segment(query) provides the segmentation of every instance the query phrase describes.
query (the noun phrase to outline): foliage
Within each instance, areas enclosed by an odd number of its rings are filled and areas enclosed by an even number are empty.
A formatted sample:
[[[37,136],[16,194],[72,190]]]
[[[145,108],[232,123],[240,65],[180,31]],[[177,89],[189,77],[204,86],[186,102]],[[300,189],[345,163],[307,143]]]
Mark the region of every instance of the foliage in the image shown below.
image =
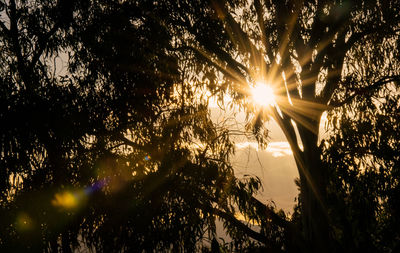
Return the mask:
[[[332,210],[337,215],[333,215],[335,231],[343,244],[342,248],[347,248],[351,251],[361,250],[371,250],[383,252],[389,252],[399,247],[398,214],[399,206],[397,200],[399,196],[399,152],[399,97],[398,87],[389,84],[386,90],[378,89],[370,93],[368,97],[364,96],[359,96],[350,104],[331,113],[330,117],[334,118],[331,126],[332,134],[324,143],[323,153],[327,168],[331,168],[329,191]]]
[[[251,195],[260,188],[259,180],[242,181],[235,178],[229,159],[234,149],[226,128],[216,126],[210,119],[207,107],[207,97],[197,95],[204,87],[202,80],[192,79],[188,82],[188,75],[195,73],[184,62],[191,59],[173,50],[173,33],[165,25],[169,12],[155,1],[50,1],[38,0],[34,1],[7,1],[2,5],[1,20],[1,109],[0,113],[1,151],[1,220],[0,247],[6,251],[34,251],[71,252],[77,249],[85,250],[93,249],[97,252],[195,250],[204,238],[215,238],[215,212],[225,217],[227,227],[231,227],[233,239],[242,241],[247,235],[234,233],[234,224],[244,226],[235,216],[237,204],[244,196]]]
[[[0,125],[0,163],[1,247],[10,251],[56,251],[69,252],[80,247],[101,252],[118,251],[195,251],[205,238],[211,241],[211,249],[217,251],[223,249],[215,239],[216,216],[220,218],[238,251],[261,249],[276,252],[313,252],[377,250],[391,252],[399,248],[398,218],[399,142],[399,44],[400,5],[398,1],[237,0],[119,1],[104,0],[66,1],[68,0],[0,1],[0,58],[0,120],[7,123]],[[299,173],[299,204],[291,220],[271,205],[262,203],[253,197],[260,187],[258,178],[237,179],[229,160],[234,151],[228,129],[211,121],[207,108],[209,94],[217,96],[221,101],[227,92],[240,107],[248,112],[248,126],[262,146],[266,146],[268,132],[263,123],[271,118],[279,124],[291,146]],[[276,104],[261,109],[251,103],[248,89],[259,81],[270,83],[276,93]],[[322,115],[327,115],[329,133],[321,135],[319,127]],[[259,227],[255,228],[234,217],[239,213]]]
[[[397,188],[397,143],[394,133],[398,131],[398,117],[399,47],[399,12],[400,6],[398,1],[258,1],[230,1],[216,0],[205,3],[201,1],[178,1],[177,5],[189,9],[180,16],[179,12],[174,13],[173,24],[186,31],[186,39],[179,50],[193,52],[199,59],[217,72],[214,76],[220,76],[228,91],[249,113],[250,123],[262,145],[265,140],[263,122],[271,117],[279,124],[291,146],[299,172],[299,205],[294,224],[301,233],[284,223],[279,226],[287,238],[295,231],[300,241],[283,244],[282,249],[308,252],[357,251],[373,246],[377,250],[393,250],[398,240],[397,235],[383,236],[389,231],[394,231],[390,224],[395,213],[393,189]],[[276,105],[257,111],[256,107],[248,105],[249,87],[260,81],[269,83],[277,93]],[[319,133],[321,117],[328,112],[329,132],[324,136]]]

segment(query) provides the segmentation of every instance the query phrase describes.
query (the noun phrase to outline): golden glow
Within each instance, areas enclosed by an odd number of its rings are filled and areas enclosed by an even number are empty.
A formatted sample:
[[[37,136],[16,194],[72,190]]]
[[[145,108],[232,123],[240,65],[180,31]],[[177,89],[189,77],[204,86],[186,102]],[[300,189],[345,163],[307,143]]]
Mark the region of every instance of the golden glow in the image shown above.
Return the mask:
[[[269,106],[275,104],[275,97],[274,92],[271,86],[266,84],[262,82],[257,82],[255,86],[250,89],[252,90],[250,90],[253,101],[257,104],[261,106]]]
[[[77,197],[73,193],[66,191],[67,192],[59,193],[55,194],[55,198],[51,202],[53,206],[59,207],[67,209],[72,209],[77,207],[79,202]]]
[[[16,228],[20,231],[25,231],[29,230],[33,228],[33,222],[29,215],[25,213],[21,213],[17,216],[16,223]]]
[[[260,226],[261,224],[255,220],[251,220],[245,217],[242,213],[236,212],[234,215],[236,219],[241,220],[239,221],[247,222],[253,225],[254,226]]]

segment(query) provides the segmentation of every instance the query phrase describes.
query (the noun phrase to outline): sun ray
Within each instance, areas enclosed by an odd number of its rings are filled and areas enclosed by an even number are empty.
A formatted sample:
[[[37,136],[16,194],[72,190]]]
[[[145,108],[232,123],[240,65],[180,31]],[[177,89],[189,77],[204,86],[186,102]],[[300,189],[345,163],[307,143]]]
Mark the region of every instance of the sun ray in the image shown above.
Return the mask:
[[[281,116],[279,115],[278,111],[278,107],[274,107],[276,108],[272,108],[272,116],[276,122],[281,128],[285,135],[293,152],[293,155],[295,159],[296,164],[300,173],[303,173],[304,176],[310,186],[311,189],[317,199],[320,203],[326,215],[327,213],[327,209],[322,199],[322,197],[318,190],[314,181],[311,176],[309,171],[306,168],[305,163],[301,154],[298,144],[296,135],[292,138],[291,132],[290,134],[289,129],[291,128],[286,127]]]
[[[310,119],[314,120],[318,120],[321,115],[324,111],[328,109],[329,108],[325,105],[309,101],[305,101],[301,99],[293,98],[291,98],[291,99],[295,105],[295,109],[297,114],[300,114]],[[280,103],[280,108],[286,111],[292,111],[294,107],[290,104],[285,102],[286,103]]]

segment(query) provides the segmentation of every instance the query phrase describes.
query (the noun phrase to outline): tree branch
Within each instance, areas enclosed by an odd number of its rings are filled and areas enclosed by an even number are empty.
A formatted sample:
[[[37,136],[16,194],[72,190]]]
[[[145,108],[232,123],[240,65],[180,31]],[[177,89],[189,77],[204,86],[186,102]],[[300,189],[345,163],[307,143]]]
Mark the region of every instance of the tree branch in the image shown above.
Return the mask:
[[[46,48],[48,41],[52,35],[56,33],[56,32],[60,26],[60,22],[56,22],[56,23],[50,31],[46,34],[41,37],[39,37],[38,47],[35,51],[35,53],[32,58],[30,65],[30,67],[34,67],[37,62],[42,54],[43,52]]]
[[[285,219],[276,214],[273,210],[255,198],[255,197],[251,196],[250,202],[254,205],[260,210],[265,213],[266,218],[270,218],[273,223],[278,225],[285,229],[285,231],[284,231],[287,235],[289,240],[287,241],[292,245],[293,245],[301,251],[299,252],[303,252],[304,249],[306,249],[305,245],[306,245],[305,241],[300,231],[296,226],[296,225]]]
[[[18,66],[21,70],[25,68],[26,67],[22,65],[23,63],[23,59],[21,47],[19,43],[18,28],[18,19],[16,13],[16,5],[14,0],[10,0],[10,33],[12,41],[14,53],[16,54],[18,62]]]
[[[245,234],[254,239],[265,244],[267,243],[267,238],[263,235],[251,229],[246,225],[232,215],[219,209],[215,208],[213,210],[214,214],[215,214],[221,218],[222,218],[233,224],[233,225]]]
[[[273,60],[273,57],[272,52],[270,49],[271,46],[268,40],[267,39],[266,31],[265,30],[264,15],[264,11],[260,0],[254,0],[254,5],[256,10],[257,16],[257,20],[260,28],[261,34],[261,40],[263,44],[265,51],[265,52],[271,61]]]
[[[344,50],[337,51],[337,48],[341,48],[345,47],[345,33],[343,32],[338,35],[337,42],[336,48],[330,47],[330,58],[328,62],[328,70],[326,84],[321,93],[320,101],[325,104],[327,104],[335,90],[338,86],[338,84],[341,78],[341,74],[343,69],[343,65],[346,53],[346,51]]]
[[[238,68],[238,67],[243,68],[248,74],[247,69],[247,68],[240,63],[231,58],[225,51],[227,58],[223,56],[218,58],[221,58],[225,61],[229,68],[227,68],[221,63],[216,62],[212,60],[206,52],[200,49],[196,48],[192,46],[183,46],[176,49],[174,50],[190,50],[212,65],[227,76],[231,78],[233,80],[239,82],[245,82],[246,78]]]
[[[226,8],[224,3],[219,0],[214,1],[217,5],[218,11],[223,12],[223,17],[224,15],[227,24],[226,28],[227,32],[231,35],[232,40],[241,48],[242,52],[249,52],[251,56],[252,60],[251,64],[254,66],[259,66],[263,60],[262,55],[254,44],[249,38],[245,31],[241,28],[240,24],[235,21],[235,20]]]
[[[396,76],[385,77],[379,80],[373,84],[369,86],[358,89],[354,89],[353,91],[354,93],[346,98],[342,101],[331,101],[329,104],[330,107],[340,107],[351,102],[356,96],[365,95],[378,89],[382,87],[382,86],[391,82],[400,82],[400,75],[394,75]]]
[[[0,27],[4,33],[8,36],[10,36],[10,31],[6,26],[4,23],[4,22],[1,21],[0,23]]]
[[[290,145],[293,152],[298,152],[300,156],[301,155],[301,151],[298,146],[296,134],[293,126],[290,121],[291,119],[286,113],[282,112],[282,117],[278,114],[277,108],[271,108],[273,112],[272,116],[283,132]]]

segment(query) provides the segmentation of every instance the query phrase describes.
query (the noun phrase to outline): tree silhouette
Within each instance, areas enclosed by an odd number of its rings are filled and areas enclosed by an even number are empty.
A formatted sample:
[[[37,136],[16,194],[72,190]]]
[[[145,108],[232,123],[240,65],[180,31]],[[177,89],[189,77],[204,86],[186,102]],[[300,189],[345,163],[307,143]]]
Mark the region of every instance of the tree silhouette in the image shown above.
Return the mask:
[[[244,239],[243,231],[261,240],[265,238],[234,217],[238,203],[259,189],[260,183],[257,178],[236,179],[228,159],[234,150],[226,128],[216,126],[209,118],[206,97],[197,95],[204,85],[195,80],[189,85],[186,78],[196,72],[187,72],[185,62],[190,59],[174,51],[173,36],[166,23],[170,14],[165,6],[153,1],[26,1],[1,1],[1,96],[0,100],[1,166],[1,221],[0,248],[7,252],[71,252],[78,249],[100,252],[185,250],[191,252],[200,247],[205,238],[212,240],[216,238],[215,213],[224,218],[237,249],[252,243]]]
[[[201,1],[178,1],[176,8],[184,8],[189,11],[174,16],[173,24],[183,29],[186,40],[177,50],[192,52],[207,65],[222,75],[228,90],[237,101],[246,100],[251,86],[260,81],[270,83],[278,97],[275,105],[263,109],[254,117],[253,128],[259,140],[263,141],[262,121],[272,117],[283,131],[292,149],[299,173],[301,231],[305,242],[303,251],[324,252],[335,251],[341,248],[354,250],[363,248],[385,239],[374,237],[378,225],[367,221],[386,219],[376,213],[396,197],[387,193],[395,191],[398,158],[397,151],[398,141],[392,134],[398,131],[398,113],[399,49],[399,1],[382,2],[378,1],[228,1],[216,0],[205,3]],[[328,112],[332,138],[321,141],[319,126],[324,112]],[[356,229],[348,227],[336,230],[333,221],[339,222],[340,211],[350,212],[340,219],[351,227],[365,222],[370,225],[364,225]],[[341,197],[345,199],[343,205],[339,204]],[[365,217],[354,217],[365,212]],[[340,196],[332,197],[340,191]]]
[[[246,1],[200,0],[182,1],[66,1],[20,1],[0,1],[1,66],[0,71],[0,191],[0,248],[6,251],[71,252],[79,248],[101,252],[138,251],[195,251],[205,239],[211,241],[211,250],[219,251],[221,246],[216,239],[216,216],[223,221],[226,232],[232,237],[235,251],[260,250],[275,252],[391,251],[399,248],[398,214],[399,180],[399,39],[400,3],[396,1]],[[228,92],[237,104],[248,111],[249,127],[261,145],[266,145],[268,132],[263,123],[271,117],[279,124],[291,146],[299,173],[299,205],[291,218],[254,198],[261,182],[256,178],[237,179],[229,160],[235,149],[228,129],[211,121],[207,106],[209,93],[221,98]],[[251,103],[249,89],[259,81],[270,83],[275,92],[275,104],[261,108]],[[319,131],[322,115],[327,115],[329,131],[326,138]],[[257,229],[235,218],[238,212],[259,225]]]

